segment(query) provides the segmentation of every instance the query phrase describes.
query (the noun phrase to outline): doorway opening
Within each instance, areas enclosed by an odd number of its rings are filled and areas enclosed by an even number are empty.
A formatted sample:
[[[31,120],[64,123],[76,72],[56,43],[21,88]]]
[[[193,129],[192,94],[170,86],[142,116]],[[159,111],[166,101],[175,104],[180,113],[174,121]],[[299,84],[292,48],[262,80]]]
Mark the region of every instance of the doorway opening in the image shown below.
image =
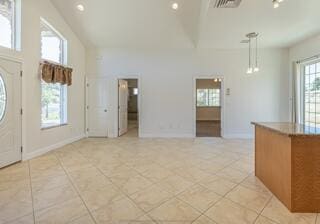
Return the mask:
[[[221,125],[222,117],[222,79],[218,78],[212,79],[196,79],[196,137],[221,137],[222,135]]]
[[[138,137],[139,135],[139,84],[138,79],[119,79],[118,82],[118,137]]]

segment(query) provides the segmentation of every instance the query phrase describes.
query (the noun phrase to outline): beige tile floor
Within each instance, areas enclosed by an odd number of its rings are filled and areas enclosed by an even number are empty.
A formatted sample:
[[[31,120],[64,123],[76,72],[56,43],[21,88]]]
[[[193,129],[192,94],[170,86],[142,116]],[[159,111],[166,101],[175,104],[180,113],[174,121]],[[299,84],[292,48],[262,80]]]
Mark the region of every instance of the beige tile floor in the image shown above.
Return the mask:
[[[19,223],[23,224],[42,223],[62,224],[66,223],[79,224],[104,223],[109,224],[124,224],[133,223],[154,224],[252,224],[320,224],[320,215],[317,221],[317,214],[292,214],[253,176],[254,166],[253,141],[241,140],[203,139],[140,139],[133,137],[124,137],[117,139],[85,139],[66,146],[40,157],[0,170],[0,223]]]

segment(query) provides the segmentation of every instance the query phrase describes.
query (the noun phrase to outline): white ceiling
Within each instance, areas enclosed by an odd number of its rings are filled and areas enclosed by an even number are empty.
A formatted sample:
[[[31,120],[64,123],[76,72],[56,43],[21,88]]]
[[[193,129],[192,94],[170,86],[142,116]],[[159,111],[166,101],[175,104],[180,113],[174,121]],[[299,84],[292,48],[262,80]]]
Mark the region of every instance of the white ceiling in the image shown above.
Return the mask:
[[[271,0],[243,0],[239,8],[231,9],[217,9],[212,6],[213,0],[176,0],[179,4],[179,10],[175,11],[171,9],[172,0],[55,0],[51,0],[75,32],[88,47],[118,47],[187,48],[193,47],[206,48],[238,48],[244,46],[239,42],[244,39],[245,34],[251,32],[259,32],[261,36],[260,41],[260,47],[288,47],[302,40],[320,33],[320,0],[284,0],[279,9],[273,9]],[[85,11],[81,12],[76,9],[77,4],[85,5]]]

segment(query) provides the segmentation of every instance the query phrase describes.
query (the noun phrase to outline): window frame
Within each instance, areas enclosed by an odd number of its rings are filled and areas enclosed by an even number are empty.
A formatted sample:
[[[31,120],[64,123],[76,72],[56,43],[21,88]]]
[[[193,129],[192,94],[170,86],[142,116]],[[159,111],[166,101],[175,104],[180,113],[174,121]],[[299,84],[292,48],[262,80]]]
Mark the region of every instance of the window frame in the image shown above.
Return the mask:
[[[41,56],[42,49],[40,45],[40,56],[40,57],[42,61],[47,61],[51,63],[62,65],[67,65],[68,50],[68,46],[67,39],[46,20],[44,18],[40,17],[40,28],[42,24],[47,28],[49,29],[54,33],[61,39],[62,47],[62,53],[63,53],[61,57],[61,61],[60,62],[56,62],[48,59],[43,59]],[[41,37],[41,29],[40,31],[40,39]],[[40,40],[40,44],[41,44],[41,38]]]
[[[306,67],[312,65],[316,65],[316,68],[314,69],[317,69],[317,64],[320,63],[320,59],[317,58],[317,59],[306,61],[308,62],[302,63],[301,70],[301,78],[300,89],[301,87],[300,97],[302,100],[300,108],[301,120],[304,125],[307,126],[306,123],[306,96],[305,98],[306,92]],[[310,128],[319,129],[320,127],[320,119],[318,123],[316,118],[315,123],[315,127],[313,127],[309,125],[308,127]],[[315,108],[315,115],[317,115],[317,106]],[[315,75],[319,74],[316,72],[317,70],[315,71]],[[315,105],[317,105],[317,102],[316,100]],[[309,113],[310,115],[310,110]],[[309,104],[311,104],[310,102]],[[310,76],[310,73],[309,74]]]
[[[40,112],[41,116],[40,115],[41,121],[41,130],[46,130],[64,126],[68,125],[68,89],[67,85],[61,85],[60,83],[60,97],[61,95],[60,104],[60,124],[49,125],[45,125],[43,124],[42,115],[42,103],[41,104]],[[67,39],[48,22],[43,18],[41,16],[40,21],[40,27],[43,25],[47,28],[49,29],[61,39],[61,46],[62,44],[61,51],[61,57],[60,62],[50,61],[52,60],[42,58],[42,46],[40,46],[40,57],[42,61],[48,61],[48,62],[60,65],[67,65]],[[40,82],[41,98],[41,103],[42,101],[43,83],[44,82],[41,78]],[[40,32],[40,45],[42,45],[42,40],[41,29]]]
[[[0,80],[3,85],[4,91],[4,107],[3,114],[0,113],[0,125],[4,119],[5,119],[7,110],[8,97],[7,92],[7,87],[5,82],[4,77],[1,73],[1,70],[0,73]]]
[[[196,107],[199,108],[220,108],[221,106],[221,89],[219,88],[197,88],[196,91]],[[207,105],[201,106],[202,105],[198,105],[198,91],[201,90],[207,90],[207,98],[206,96]],[[219,92],[219,97],[214,97],[213,99],[219,98],[218,105],[210,105],[210,90],[215,90],[213,91],[218,90]],[[214,93],[213,95],[215,95]]]
[[[12,18],[13,20],[11,30],[11,47],[0,45],[0,48],[8,49],[10,50],[17,51],[21,51],[21,0],[12,0],[13,2],[13,13]]]

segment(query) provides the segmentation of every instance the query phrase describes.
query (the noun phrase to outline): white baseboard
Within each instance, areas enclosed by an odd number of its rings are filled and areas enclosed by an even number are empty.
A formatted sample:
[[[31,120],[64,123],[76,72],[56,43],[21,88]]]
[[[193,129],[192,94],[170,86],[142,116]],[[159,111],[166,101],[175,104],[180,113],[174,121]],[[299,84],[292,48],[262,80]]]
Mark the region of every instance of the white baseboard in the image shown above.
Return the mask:
[[[190,133],[153,133],[149,132],[151,133],[140,133],[140,138],[196,138],[194,134]],[[225,134],[224,133],[223,138],[228,139],[252,139],[255,137],[251,134],[247,133],[233,133],[231,134]]]
[[[224,133],[223,138],[228,139],[254,139],[254,136],[251,134],[246,133],[248,134],[246,134],[238,133],[235,133],[231,134],[225,134]]]
[[[27,153],[23,153],[23,157],[22,155],[23,161],[29,160],[36,157],[40,156],[53,150],[64,146],[71,143],[75,142],[82,139],[86,137],[86,134],[82,134],[84,135],[77,136],[69,139],[67,139],[61,142],[45,147],[37,150],[33,152]]]
[[[140,133],[140,138],[194,138],[194,135],[193,134],[183,133]]]
[[[40,156],[51,151],[64,146],[71,143],[75,142],[84,138],[86,138],[86,134],[82,134],[82,135],[74,137],[52,145],[39,149],[33,152],[27,153],[23,153],[23,161],[29,160],[36,157]],[[140,138],[195,138],[193,134],[183,133],[140,133]],[[255,137],[251,134],[226,134],[222,137],[228,139],[252,139]]]

